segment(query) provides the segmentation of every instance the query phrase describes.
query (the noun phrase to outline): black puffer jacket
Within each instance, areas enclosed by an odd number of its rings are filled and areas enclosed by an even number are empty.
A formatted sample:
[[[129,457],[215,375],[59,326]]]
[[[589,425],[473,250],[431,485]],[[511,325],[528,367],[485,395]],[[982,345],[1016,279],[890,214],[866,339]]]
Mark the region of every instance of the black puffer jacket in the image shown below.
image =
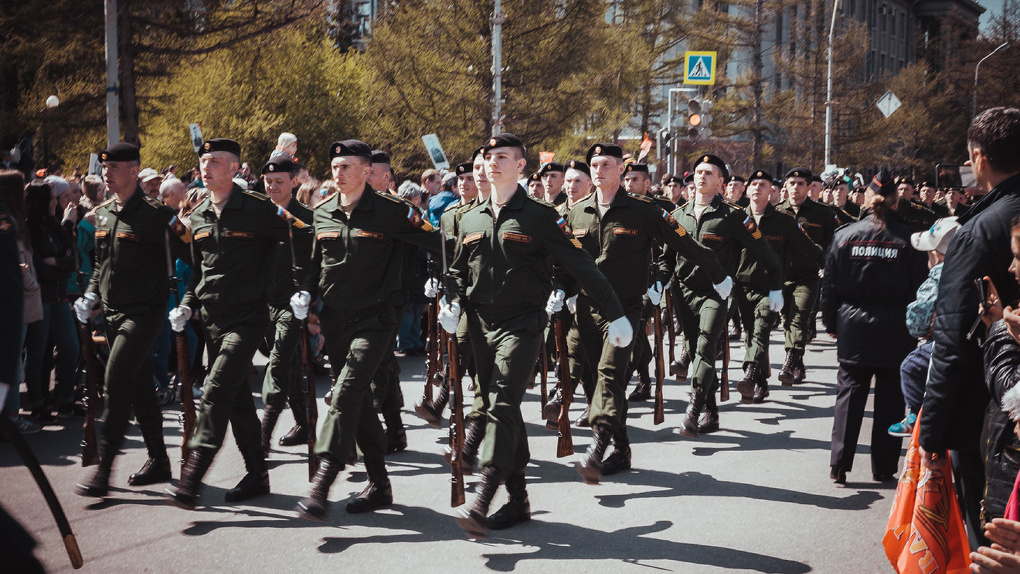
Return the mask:
[[[945,449],[978,449],[988,397],[984,381],[982,354],[978,336],[969,341],[965,338],[978,313],[979,295],[973,279],[989,275],[1003,301],[1015,301],[1020,295],[1020,289],[1008,269],[1013,258],[1010,246],[1011,221],[1020,213],[1020,175],[1005,180],[980,200],[959,222],[962,226],[953,237],[946,255],[936,306],[933,334],[933,355],[920,418],[919,443],[927,452],[941,452]]]
[[[872,214],[860,221],[844,226],[837,231],[826,256],[821,293],[821,312],[826,331],[837,336],[837,357],[840,363],[869,367],[898,367],[904,358],[917,344],[907,331],[905,319],[906,306],[914,299],[916,291],[927,275],[926,256],[910,247],[909,229],[891,213],[885,225]]]
[[[993,324],[984,347],[986,385],[991,397],[986,410],[984,448],[986,480],[984,521],[1004,517],[1004,511],[1020,468],[1020,440],[1013,431],[1015,426],[1001,406],[1003,396],[1020,381],[1020,345],[1009,335],[1004,322],[1000,320]]]

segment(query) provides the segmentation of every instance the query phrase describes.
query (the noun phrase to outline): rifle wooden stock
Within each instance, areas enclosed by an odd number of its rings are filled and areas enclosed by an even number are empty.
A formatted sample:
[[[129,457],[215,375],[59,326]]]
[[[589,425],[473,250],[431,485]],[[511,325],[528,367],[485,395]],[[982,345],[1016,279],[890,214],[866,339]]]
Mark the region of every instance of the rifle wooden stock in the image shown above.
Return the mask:
[[[435,374],[438,369],[439,360],[438,337],[438,296],[430,299],[428,304],[427,319],[428,328],[426,350],[426,372],[422,403],[430,403],[433,399],[433,392],[431,388]]]
[[[548,380],[547,376],[548,370],[548,356],[546,340],[543,338],[541,346],[541,353],[540,362],[541,366],[540,381],[541,413],[542,411],[544,414],[544,409],[548,401]]]
[[[302,391],[305,401],[306,427],[306,437],[308,457],[308,481],[312,481],[317,470],[317,459],[314,452],[316,439],[317,417],[316,392],[314,374],[310,365],[310,355],[307,326],[307,318],[301,321],[299,349],[302,379]]]
[[[730,399],[728,372],[730,356],[730,348],[728,340],[728,335],[726,331],[726,327],[724,327],[722,335],[723,354],[722,363],[722,370],[720,379],[721,383],[720,394],[720,402],[726,402]]]
[[[461,463],[461,454],[465,438],[464,426],[463,401],[461,374],[459,366],[458,343],[455,335],[449,335],[447,339],[448,359],[448,373],[447,382],[450,386],[451,395],[450,404],[451,411],[450,424],[451,470],[451,507],[458,507],[465,504],[465,496],[464,475]]]
[[[192,378],[190,371],[190,359],[188,351],[186,336],[183,331],[175,334],[179,374],[179,382],[181,393],[181,418],[183,427],[182,434],[182,470],[190,456],[191,451],[189,444],[194,430],[196,419]]]
[[[672,300],[670,289],[668,286],[664,291],[666,323],[669,337],[669,363],[671,364],[675,362],[675,343],[676,335],[674,325],[674,318]]]
[[[82,466],[87,467],[98,463],[98,444],[97,431],[95,423],[97,417],[99,400],[98,393],[98,384],[95,370],[94,351],[94,343],[92,336],[91,321],[79,325],[79,335],[81,343],[81,352],[86,374],[86,415],[83,427],[82,454]]]
[[[660,311],[656,306],[652,315],[654,329],[655,345],[655,375],[656,379],[655,400],[653,419],[653,424],[658,425],[664,423],[664,406],[663,389],[665,374],[665,369],[662,345],[663,332]]]
[[[553,316],[555,345],[558,359],[557,376],[561,397],[561,406],[558,418],[558,425],[557,458],[574,455],[569,416],[569,409],[573,393],[570,374],[566,338],[566,324],[563,318],[565,311],[560,311]]]

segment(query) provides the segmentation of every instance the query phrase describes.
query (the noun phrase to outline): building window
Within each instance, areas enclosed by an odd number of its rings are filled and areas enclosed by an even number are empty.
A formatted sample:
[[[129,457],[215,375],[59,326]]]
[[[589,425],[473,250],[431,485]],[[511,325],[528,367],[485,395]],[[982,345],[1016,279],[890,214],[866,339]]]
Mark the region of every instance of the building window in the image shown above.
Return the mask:
[[[884,73],[886,70],[886,55],[882,53],[880,60],[880,64],[879,73]]]
[[[855,17],[856,15],[856,0],[846,0],[846,3],[848,3],[848,12],[851,17]]]
[[[879,13],[880,27],[881,32],[887,32],[887,5],[883,4]]]

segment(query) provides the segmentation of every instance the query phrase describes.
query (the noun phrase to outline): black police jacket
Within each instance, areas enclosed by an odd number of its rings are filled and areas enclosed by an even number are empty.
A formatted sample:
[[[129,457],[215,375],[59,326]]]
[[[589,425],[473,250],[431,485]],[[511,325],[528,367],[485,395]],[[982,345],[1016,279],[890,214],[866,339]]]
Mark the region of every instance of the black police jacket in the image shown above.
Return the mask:
[[[1020,441],[1014,432],[1014,424],[1001,406],[1003,396],[1020,381],[1020,345],[1010,336],[1003,320],[998,320],[992,327],[984,347],[985,371],[985,382],[992,399],[987,406],[983,445],[985,460],[986,488],[984,497],[985,521],[1003,517],[1006,505],[1013,489],[1014,482],[1020,469]]]
[[[837,357],[840,363],[870,367],[898,367],[906,355],[916,347],[917,340],[907,332],[905,315],[907,305],[914,300],[916,291],[927,275],[926,255],[911,248],[909,229],[891,213],[886,224],[870,213],[864,220],[840,228],[834,237],[826,257],[821,293],[821,312],[826,331],[837,336]]]

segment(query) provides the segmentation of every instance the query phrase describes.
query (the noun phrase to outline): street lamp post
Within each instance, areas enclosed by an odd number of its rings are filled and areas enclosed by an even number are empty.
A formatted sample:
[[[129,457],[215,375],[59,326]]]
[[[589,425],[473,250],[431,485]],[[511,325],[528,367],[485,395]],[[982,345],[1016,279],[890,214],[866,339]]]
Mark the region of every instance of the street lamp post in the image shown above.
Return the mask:
[[[668,98],[667,126],[672,136],[669,143],[667,155],[667,171],[672,174],[676,175],[677,146],[677,142],[679,138],[677,134],[673,129],[673,93],[696,92],[697,88],[670,88]]]
[[[831,163],[831,134],[832,112],[833,70],[833,54],[834,34],[839,0],[834,0],[833,5],[833,10],[830,27],[828,53],[827,90],[825,124],[825,135],[824,166],[826,170]]]
[[[47,127],[49,122],[48,116],[44,121],[42,126],[43,136],[43,168],[48,170],[49,164],[48,131]],[[50,95],[45,101],[46,109],[44,111],[55,109],[60,103],[59,98],[55,95]]]
[[[980,64],[1001,50],[1006,48],[1009,46],[1009,42],[1004,42],[994,50],[979,61],[975,67],[974,85],[973,92],[973,101],[972,118],[977,116],[978,90],[978,77]]]

